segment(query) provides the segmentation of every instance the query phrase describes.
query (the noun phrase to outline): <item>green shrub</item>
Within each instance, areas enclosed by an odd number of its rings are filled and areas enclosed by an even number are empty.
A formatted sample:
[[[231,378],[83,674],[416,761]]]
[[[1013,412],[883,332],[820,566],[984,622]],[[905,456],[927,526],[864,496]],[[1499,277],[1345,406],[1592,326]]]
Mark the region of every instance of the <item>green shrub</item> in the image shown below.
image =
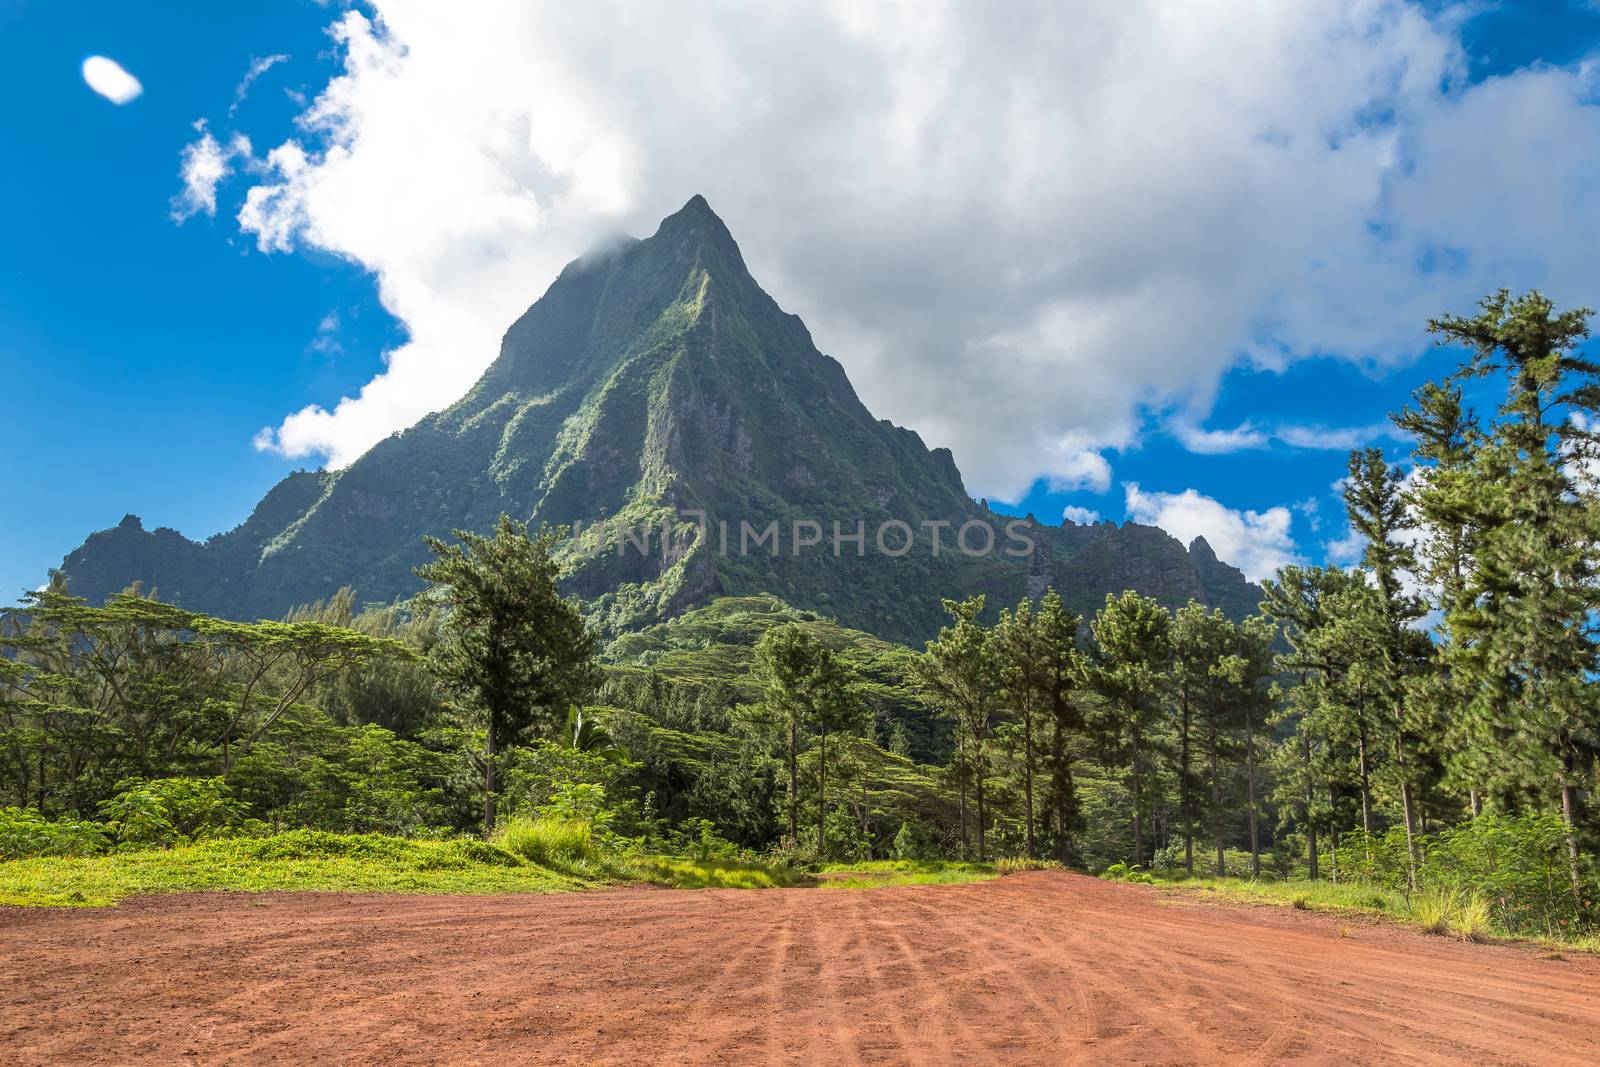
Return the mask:
[[[1489,938],[1493,924],[1489,902],[1479,894],[1471,890],[1431,888],[1412,895],[1407,904],[1408,913],[1431,934],[1459,936],[1471,940],[1483,940]]]
[[[419,868],[425,870],[459,870],[476,866],[517,867],[524,866],[525,862],[521,857],[493,844],[474,840],[459,839],[441,843],[420,845],[423,853],[418,864]]]
[[[105,852],[109,845],[109,837],[105,827],[95,822],[76,820],[65,817],[52,821],[33,809],[9,807],[0,809],[0,860],[40,856],[87,856]]]
[[[100,816],[121,845],[136,847],[166,846],[220,834],[243,820],[248,806],[233,798],[223,778],[203,778],[129,779],[119,783],[117,795],[99,805]]]
[[[740,857],[741,851],[737,846],[720,836],[714,823],[710,820],[702,818],[692,818],[686,820],[671,836],[672,851],[691,857],[702,863],[718,860],[732,860]]]
[[[504,850],[539,865],[561,869],[583,864],[598,864],[602,858],[602,850],[595,844],[592,824],[581,820],[542,816],[537,818],[518,817],[506,821],[495,831],[494,844]]]
[[[340,858],[351,858],[390,862],[401,862],[414,858],[418,844],[403,839],[375,834],[341,834],[318,830],[298,829],[258,839],[246,839],[227,843],[228,852],[239,857],[257,860],[282,860]]]
[[[1443,909],[1445,899],[1481,902],[1469,905],[1487,912],[1486,924],[1508,935],[1570,936],[1574,931],[1594,925],[1596,892],[1592,870],[1581,870],[1578,890],[1574,888],[1567,852],[1566,828],[1555,814],[1518,815],[1484,815],[1437,834],[1418,836],[1417,906],[1430,915]],[[1393,828],[1383,834],[1347,833],[1333,856],[1340,879],[1393,890],[1408,890],[1408,858],[1403,828]]]
[[[1136,865],[1130,865],[1121,861],[1112,864],[1101,873],[1101,877],[1105,879],[1131,882],[1143,884],[1154,884],[1155,880],[1152,875],[1142,870]]]

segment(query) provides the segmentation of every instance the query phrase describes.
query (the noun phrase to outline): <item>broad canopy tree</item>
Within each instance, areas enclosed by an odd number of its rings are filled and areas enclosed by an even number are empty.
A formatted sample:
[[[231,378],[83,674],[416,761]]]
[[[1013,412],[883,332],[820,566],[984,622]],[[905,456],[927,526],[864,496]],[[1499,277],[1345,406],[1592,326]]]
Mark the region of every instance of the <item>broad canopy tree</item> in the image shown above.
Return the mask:
[[[526,525],[503,515],[491,536],[457,530],[457,544],[430,537],[425,540],[436,558],[418,568],[417,575],[432,584],[430,594],[446,606],[442,638],[433,651],[432,662],[441,680],[484,726],[484,832],[493,831],[496,818],[499,753],[503,747],[534,735],[555,735],[569,707],[583,702],[598,686],[597,641],[581,616],[577,602],[563,596],[557,585],[558,565],[553,555],[560,532],[546,528],[532,535]]]

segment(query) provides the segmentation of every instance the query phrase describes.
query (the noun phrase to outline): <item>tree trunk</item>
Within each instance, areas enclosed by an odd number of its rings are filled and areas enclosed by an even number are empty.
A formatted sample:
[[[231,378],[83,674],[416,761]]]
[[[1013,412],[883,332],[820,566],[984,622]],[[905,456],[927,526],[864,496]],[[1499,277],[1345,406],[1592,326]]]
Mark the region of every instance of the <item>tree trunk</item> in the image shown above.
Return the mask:
[[[1254,747],[1254,727],[1248,709],[1245,714],[1246,734],[1247,795],[1248,807],[1248,821],[1252,858],[1252,877],[1258,879],[1261,872],[1259,830],[1256,793],[1256,769]]]
[[[1074,858],[1074,851],[1072,845],[1074,794],[1075,786],[1069,761],[1061,773],[1061,780],[1063,784],[1062,794],[1058,803],[1059,858],[1063,865],[1069,864]]]
[[[1025,836],[1025,847],[1027,858],[1037,859],[1035,837],[1034,757],[1031,713],[1024,711],[1024,734],[1025,819],[1026,823]]]
[[[1226,877],[1224,838],[1221,819],[1220,779],[1217,758],[1217,739],[1213,730],[1211,740],[1209,764],[1211,784],[1213,832],[1218,877]]]
[[[1410,784],[1402,778],[1400,789],[1402,812],[1406,835],[1408,866],[1408,886],[1413,892],[1416,888],[1417,855],[1414,838],[1412,806]],[[1400,771],[1405,774],[1403,764]]]
[[[1575,803],[1570,779],[1565,768],[1560,776],[1560,785],[1562,812],[1567,847],[1569,872],[1575,896],[1575,902],[1581,904],[1583,897],[1578,845],[1575,830]],[[1563,758],[1565,763],[1571,763],[1569,754]]]
[[[1308,846],[1308,877],[1312,880],[1318,879],[1318,847],[1316,825],[1314,815],[1314,787],[1312,773],[1312,762],[1310,738],[1305,736],[1302,748],[1305,779],[1306,822]]]
[[[788,791],[788,810],[789,836],[794,846],[798,847],[797,784],[798,721],[791,711],[789,726],[788,765],[789,774]]]
[[[1060,702],[1058,697],[1053,704],[1051,755],[1054,792],[1052,799],[1054,803],[1057,860],[1065,866],[1070,862],[1070,835],[1072,784],[1070,761],[1067,755]]]
[[[491,837],[494,831],[496,819],[497,763],[497,737],[495,716],[490,712],[486,731],[484,816],[485,838]]]
[[[1358,757],[1363,831],[1370,834],[1371,830],[1371,809],[1366,731],[1364,724],[1360,727],[1358,738]]]
[[[1181,709],[1180,781],[1180,804],[1184,819],[1185,869],[1189,875],[1193,876],[1194,828],[1191,763],[1191,713],[1187,692],[1182,696]]]
[[[958,757],[961,761],[957,776],[958,782],[958,809],[960,844],[960,858],[964,861],[968,859],[969,844],[967,810],[967,778],[968,770],[965,755],[965,740],[958,745]]]
[[[1476,787],[1469,789],[1469,808],[1471,817],[1475,819],[1479,817],[1481,813],[1481,802],[1479,794]]]
[[[1140,754],[1136,738],[1133,744],[1131,764],[1131,786],[1133,807],[1132,820],[1134,866],[1143,865],[1143,840]]]
[[[819,859],[825,858],[825,824],[827,793],[826,788],[826,743],[827,737],[826,728],[819,730],[819,782],[817,828],[817,855]]]
[[[984,768],[982,764],[981,743],[976,768],[977,834],[977,861],[981,863],[985,862],[985,779]]]

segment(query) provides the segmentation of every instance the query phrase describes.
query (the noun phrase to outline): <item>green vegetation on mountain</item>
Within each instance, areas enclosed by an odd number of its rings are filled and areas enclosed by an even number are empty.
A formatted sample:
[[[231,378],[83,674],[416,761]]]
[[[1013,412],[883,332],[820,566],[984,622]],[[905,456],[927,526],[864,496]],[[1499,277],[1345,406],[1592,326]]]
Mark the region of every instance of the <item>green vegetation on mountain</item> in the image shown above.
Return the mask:
[[[927,448],[915,433],[874,418],[857,397],[838,362],[818,351],[802,321],[781,309],[749,275],[735,240],[701,197],[695,197],[647,240],[613,243],[571,264],[505,335],[498,358],[466,396],[379,444],[343,471],[296,473],[271,490],[242,526],[197,544],[166,528],[147,532],[134,516],[92,536],[62,563],[73,591],[95,604],[135,582],[184,608],[241,621],[276,617],[349,586],[362,603],[390,603],[422,589],[414,569],[428,561],[423,538],[461,530],[487,535],[501,516],[576,530],[563,551],[566,590],[583,598],[589,618],[606,636],[646,626],[721,596],[769,595],[893,640],[916,642],[931,636],[942,622],[939,598],[985,595],[992,609],[1055,586],[1073,611],[1090,612],[1106,593],[1135,589],[1174,609],[1195,598],[1240,618],[1252,611],[1259,592],[1200,542],[1188,548],[1150,527],[1018,525],[1014,533],[1037,542],[1033,556],[1007,555],[1022,545],[1006,531],[1012,521],[969,499],[949,451]],[[975,520],[968,547],[995,542],[987,556],[968,556],[956,545],[961,526]]]

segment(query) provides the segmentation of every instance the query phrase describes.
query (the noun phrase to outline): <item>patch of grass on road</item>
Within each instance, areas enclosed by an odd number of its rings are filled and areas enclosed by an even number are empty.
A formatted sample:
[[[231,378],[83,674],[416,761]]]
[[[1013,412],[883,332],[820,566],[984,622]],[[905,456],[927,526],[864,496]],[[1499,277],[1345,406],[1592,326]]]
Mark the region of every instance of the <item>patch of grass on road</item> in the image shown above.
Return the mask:
[[[901,885],[955,884],[989,880],[998,877],[1000,873],[994,865],[952,861],[883,860],[846,864],[832,864],[824,867],[818,881],[819,889],[870,889]]]
[[[813,885],[813,877],[785,865],[756,863],[731,860],[699,860],[680,857],[656,856],[637,861],[636,865],[643,879],[661,885],[683,889],[723,888],[758,889]]]

